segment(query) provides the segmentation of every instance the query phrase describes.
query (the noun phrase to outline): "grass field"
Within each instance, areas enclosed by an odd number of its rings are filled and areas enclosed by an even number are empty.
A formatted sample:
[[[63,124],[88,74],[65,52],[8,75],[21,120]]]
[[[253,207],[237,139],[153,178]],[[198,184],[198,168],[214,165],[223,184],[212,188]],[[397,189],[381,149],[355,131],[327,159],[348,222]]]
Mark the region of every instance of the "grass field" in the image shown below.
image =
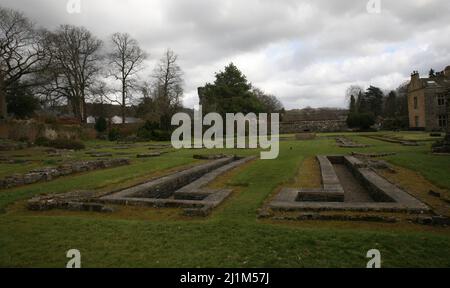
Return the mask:
[[[197,153],[235,153],[241,155],[259,153],[251,150],[183,150],[169,153],[157,158],[132,160],[132,165],[60,178],[55,181],[0,191],[0,208],[3,212],[0,216],[0,267],[64,267],[67,260],[65,252],[73,248],[81,250],[83,267],[366,267],[366,252],[373,248],[380,249],[383,267],[450,267],[450,229],[405,223],[370,223],[305,221],[301,222],[279,222],[257,219],[257,211],[280,185],[295,182],[303,161],[317,154],[333,154],[348,153],[355,150],[337,147],[331,134],[320,134],[316,140],[306,141],[281,141],[280,156],[275,160],[256,160],[221,179],[219,183],[236,189],[232,195],[207,218],[187,218],[180,215],[178,209],[120,208],[116,213],[106,214],[83,212],[53,211],[42,213],[31,212],[24,210],[24,200],[38,194],[64,192],[77,189],[115,189],[121,186],[125,187],[179,166],[193,164],[192,154]],[[434,156],[429,153],[431,141],[424,141],[421,146],[409,147],[367,138],[359,134],[346,134],[356,141],[372,145],[357,151],[366,152],[397,152],[394,156],[385,157],[393,164],[416,172],[448,194],[450,189],[450,156]],[[104,142],[88,142],[89,148],[117,153],[112,144]],[[403,138],[426,139],[428,134],[404,133]],[[46,158],[37,154],[35,166],[44,165]],[[1,164],[1,175],[10,174],[9,166]],[[137,147],[125,152],[136,153],[149,149]],[[84,159],[84,152],[75,152],[73,158]],[[12,170],[27,171],[23,167]],[[23,151],[32,155],[34,151]]]

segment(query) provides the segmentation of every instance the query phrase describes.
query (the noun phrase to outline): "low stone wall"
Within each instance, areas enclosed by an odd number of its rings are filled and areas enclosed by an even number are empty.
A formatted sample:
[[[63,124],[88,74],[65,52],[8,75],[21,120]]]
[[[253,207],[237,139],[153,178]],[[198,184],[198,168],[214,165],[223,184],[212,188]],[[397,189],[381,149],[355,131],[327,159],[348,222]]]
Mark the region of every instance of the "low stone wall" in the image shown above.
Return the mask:
[[[381,141],[391,143],[400,144],[404,146],[419,146],[420,144],[416,141],[408,140],[410,141],[396,139],[385,136],[371,135],[365,135],[365,137]]]
[[[335,172],[334,168],[330,160],[325,156],[317,156],[317,160],[319,161],[321,172],[321,176],[322,188],[310,189],[300,189],[297,196],[296,201],[305,201],[328,202],[344,202],[344,190],[339,181],[338,177]]]
[[[128,159],[107,159],[103,160],[82,161],[65,164],[63,164],[57,167],[48,167],[35,169],[23,174],[17,174],[0,179],[0,189],[5,189],[40,182],[50,181],[59,177],[82,172],[108,168],[126,165],[130,163]]]
[[[10,141],[8,140],[0,140],[0,151],[11,151],[20,150],[24,149],[28,147],[27,143]]]
[[[347,137],[341,136],[336,138],[335,139],[339,147],[344,148],[362,148],[369,147],[369,145],[361,144],[357,143]]]
[[[34,120],[12,120],[14,121],[0,122],[0,138],[18,141],[25,141],[33,143],[38,137],[44,137],[53,140],[58,138],[75,139],[95,139],[97,134],[95,129],[77,125],[50,124],[38,122]]]
[[[213,189],[205,187],[219,176],[255,158],[256,157],[247,157],[242,159],[235,157],[227,157],[193,167],[183,171],[166,176],[108,195],[102,197],[98,200],[103,203],[127,205],[146,206],[158,208],[167,207],[171,207],[184,208],[183,213],[187,216],[207,216],[212,210],[221,203],[232,193],[232,189]]]
[[[316,120],[312,121],[300,121],[280,122],[280,134],[287,134],[307,132],[338,132],[347,130],[348,128],[347,124],[345,120]]]
[[[431,211],[429,207],[417,199],[380,176],[367,165],[355,157],[351,156],[333,155],[335,156],[317,156],[321,168],[322,180],[322,188],[314,189],[297,189],[285,188],[280,191],[268,205],[267,208],[273,211],[316,211],[314,212],[333,211],[366,212],[400,212],[421,214],[426,213]],[[345,193],[335,172],[332,164],[345,164],[359,182],[364,185],[370,195],[376,202],[346,202],[341,200]]]
[[[174,191],[196,180],[206,174],[226,164],[233,162],[234,158],[230,157],[217,160],[210,162],[179,172],[133,187],[121,191],[112,195],[104,197],[105,199],[134,198],[167,198],[173,195]]]

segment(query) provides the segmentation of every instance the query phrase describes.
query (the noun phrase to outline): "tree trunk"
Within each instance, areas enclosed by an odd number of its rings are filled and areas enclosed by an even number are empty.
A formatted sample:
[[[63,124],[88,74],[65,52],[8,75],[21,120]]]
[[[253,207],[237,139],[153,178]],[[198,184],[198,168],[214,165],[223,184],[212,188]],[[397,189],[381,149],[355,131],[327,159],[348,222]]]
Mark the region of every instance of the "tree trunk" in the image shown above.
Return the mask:
[[[450,143],[450,88],[448,89],[447,90],[447,99],[446,103],[447,109],[447,123],[446,131],[445,142]]]
[[[7,117],[7,108],[6,95],[6,91],[4,83],[3,75],[1,73],[0,75],[0,119],[6,119]]]
[[[123,80],[122,83],[122,110],[121,108],[122,116],[122,124],[125,124],[126,120],[125,118],[126,102],[126,93],[125,80]]]

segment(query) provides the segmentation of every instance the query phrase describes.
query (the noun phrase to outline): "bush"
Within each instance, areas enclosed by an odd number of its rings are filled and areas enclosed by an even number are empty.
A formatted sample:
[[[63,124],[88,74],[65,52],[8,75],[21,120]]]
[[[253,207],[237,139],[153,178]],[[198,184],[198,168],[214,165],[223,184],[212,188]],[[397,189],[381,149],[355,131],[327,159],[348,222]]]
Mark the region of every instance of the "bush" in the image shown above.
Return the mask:
[[[22,119],[29,118],[33,116],[35,111],[40,107],[38,98],[36,98],[28,88],[22,88],[16,85],[12,85],[12,86],[6,97],[7,105],[8,112],[12,114],[17,118]]]
[[[348,115],[347,121],[347,125],[351,128],[359,128],[363,130],[367,130],[368,129],[373,125],[375,124],[375,118],[373,114],[371,113],[352,113]]]
[[[96,121],[94,128],[95,128],[97,132],[102,133],[106,131],[107,127],[107,122],[105,118],[101,117],[99,117]]]
[[[407,117],[400,116],[396,116],[396,117],[385,118],[382,123],[382,128],[385,130],[394,130],[394,131],[398,130],[407,129],[409,125],[409,121]]]
[[[48,147],[50,142],[50,140],[44,137],[39,137],[37,138],[36,139],[34,143],[36,144],[34,145]]]
[[[109,131],[108,136],[109,141],[118,141],[121,137],[120,131],[118,129],[114,128],[113,128]]]
[[[44,137],[40,137],[35,140],[35,145],[47,147],[50,147],[58,149],[79,150],[85,149],[85,145],[80,141],[76,140],[68,139],[61,138],[53,140],[48,139]]]
[[[153,138],[150,140],[161,141],[170,141],[171,139],[171,133],[170,131],[160,130],[154,130],[153,133]]]
[[[146,123],[141,127],[139,129],[137,133],[137,137],[140,139],[145,140],[164,141],[168,141],[171,139],[171,135],[170,131],[160,129],[160,125],[156,122],[146,121]]]
[[[60,149],[79,150],[85,149],[85,146],[81,141],[68,139],[64,139],[60,138],[60,139],[51,140],[49,144],[50,147]]]

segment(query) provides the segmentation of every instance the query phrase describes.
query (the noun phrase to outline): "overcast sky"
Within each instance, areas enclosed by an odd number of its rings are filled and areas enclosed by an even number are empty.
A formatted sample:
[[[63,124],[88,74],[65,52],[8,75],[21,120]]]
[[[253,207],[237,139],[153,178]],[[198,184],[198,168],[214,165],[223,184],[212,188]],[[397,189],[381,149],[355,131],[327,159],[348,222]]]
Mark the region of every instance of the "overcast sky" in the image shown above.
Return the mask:
[[[114,32],[129,32],[150,55],[147,65],[152,66],[166,48],[172,48],[179,56],[179,63],[184,72],[185,84],[184,104],[190,108],[198,102],[196,88],[214,80],[214,72],[221,70],[230,62],[234,62],[254,85],[278,96],[286,108],[323,107],[345,107],[345,89],[354,83],[366,87],[370,84],[386,89],[394,89],[409,78],[412,70],[419,70],[423,75],[431,68],[440,71],[450,63],[450,0],[381,0],[381,13],[368,13],[366,7],[368,0],[285,0],[81,0],[81,14],[69,14],[66,7],[69,0],[1,0],[1,6],[21,10],[39,25],[48,28],[53,28],[61,24],[72,24],[85,26],[104,41]]]

